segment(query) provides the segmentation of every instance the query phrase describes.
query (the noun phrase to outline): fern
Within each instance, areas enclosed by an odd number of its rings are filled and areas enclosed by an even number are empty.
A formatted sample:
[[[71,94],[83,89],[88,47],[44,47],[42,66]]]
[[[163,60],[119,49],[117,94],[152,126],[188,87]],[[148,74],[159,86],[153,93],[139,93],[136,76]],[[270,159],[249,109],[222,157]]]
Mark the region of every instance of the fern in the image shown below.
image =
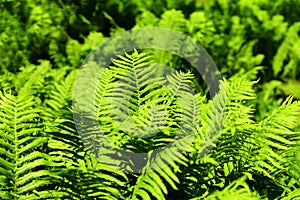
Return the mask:
[[[179,127],[175,139],[171,145],[168,145],[159,152],[154,153],[155,156],[149,155],[151,159],[149,160],[142,173],[138,178],[132,194],[131,199],[138,199],[139,196],[144,199],[152,199],[153,196],[157,199],[166,199],[163,197],[169,193],[165,183],[168,183],[173,189],[177,189],[176,184],[180,183],[175,173],[179,171],[178,164],[187,165],[187,160],[182,152],[188,150],[197,132],[198,114],[198,106],[197,101],[193,94],[189,93],[190,91],[189,84],[192,77],[191,74],[175,73],[166,77],[170,84],[168,88],[174,96],[178,98],[178,107],[174,109],[172,117],[177,116],[174,121],[177,125]],[[161,138],[158,140],[165,140],[168,138]],[[170,102],[174,101],[172,98]]]
[[[105,40],[105,38],[102,33],[96,32],[90,32],[90,34],[86,37],[84,38],[84,42],[85,43],[81,44],[76,40],[69,38],[69,39],[66,45],[66,52],[67,58],[71,66],[78,68],[81,64],[86,56],[87,56],[90,51],[96,48],[99,44]]]
[[[50,164],[48,160],[50,156],[42,152],[43,147],[49,139],[43,135],[41,123],[39,123],[38,118],[40,110],[34,107],[35,102],[31,96],[14,96],[8,93],[0,93],[1,101],[0,107],[1,123],[1,135],[0,139],[1,145],[1,156],[0,160],[1,180],[1,198],[6,199],[27,199],[46,198],[52,191],[59,196],[59,192],[55,192],[47,189],[47,185],[51,185],[51,172],[47,169]]]
[[[254,158],[253,165],[254,163],[253,169],[258,171],[262,173],[266,176],[273,179],[280,184],[286,187],[284,181],[286,181],[283,177],[282,173],[289,173],[290,163],[292,160],[295,153],[298,149],[299,133],[292,131],[295,126],[299,116],[299,102],[292,103],[292,99],[290,96],[282,105],[282,106],[276,109],[264,120],[259,124],[257,128],[255,133],[255,137],[259,145],[258,154]],[[294,174],[296,180],[299,180],[299,175]],[[290,189],[293,186],[289,186]],[[283,118],[283,113],[285,113]]]
[[[64,112],[60,112],[63,110],[67,110],[69,107],[72,99],[73,91],[73,86],[77,73],[75,70],[71,72],[64,78],[64,77],[54,81],[53,86],[49,92],[50,93],[49,95],[50,97],[46,99],[44,103],[46,108],[45,116],[46,115],[53,117],[58,118],[59,118],[58,114],[59,115],[61,115],[60,117],[63,117]],[[64,73],[62,74],[65,75],[65,74],[64,70],[60,70]]]
[[[0,2],[0,141],[0,199],[211,199],[299,199],[300,161],[299,137],[300,125],[299,82],[299,16],[297,0],[281,0],[271,3],[267,0],[217,0],[177,1],[112,0],[108,2],[85,0],[23,1],[5,0]],[[219,84],[220,91],[208,101],[207,89],[198,73],[183,59],[168,51],[146,49],[141,53],[134,51],[117,57],[105,70],[98,72],[99,66],[97,55],[108,52],[112,54],[113,47],[131,45],[131,40],[107,45],[92,52],[96,56],[88,56],[85,62],[93,72],[85,71],[86,66],[81,64],[88,52],[95,48],[108,37],[132,28],[157,27],[172,29],[188,35],[199,43],[209,52],[225,78]],[[77,85],[86,84],[73,93],[75,78]],[[84,105],[77,105],[78,98],[85,99]],[[183,45],[170,40],[168,45]],[[214,79],[203,78],[208,83],[212,83]],[[195,52],[185,52],[192,58]],[[81,66],[80,76],[75,70]],[[166,70],[163,65],[173,67]],[[210,73],[208,65],[204,71]],[[151,38],[154,32],[149,32]]]
[[[299,53],[299,47],[300,41],[299,36],[300,24],[298,23],[294,23],[287,31],[286,36],[280,47],[278,49],[273,61],[272,65],[275,77],[276,76],[281,72],[282,73],[281,77],[285,77],[289,75],[295,79],[298,76],[299,72],[296,66],[299,65],[299,61],[300,57]]]
[[[83,140],[89,150],[101,159],[103,155],[98,155],[98,152],[103,153],[101,137],[96,134],[104,134],[113,139],[114,143],[130,152],[146,152],[161,148],[168,144],[167,148],[152,154],[149,152],[147,165],[143,170],[143,174],[137,179],[137,184],[133,189],[132,198],[142,197],[149,198],[153,195],[159,199],[163,199],[167,191],[165,185],[165,181],[175,188],[175,184],[178,180],[173,170],[178,170],[176,163],[180,163],[184,165],[187,161],[182,152],[190,148],[189,146],[198,130],[193,127],[198,124],[198,102],[191,90],[190,84],[193,77],[190,73],[173,73],[167,76],[166,80],[161,77],[155,76],[156,66],[148,61],[150,57],[146,54],[135,51],[130,55],[126,54],[112,61],[114,65],[105,70],[100,75],[100,81],[94,80],[97,85],[96,96],[97,117],[101,126],[101,132],[97,133],[90,127],[83,128]],[[138,161],[133,157],[129,156],[127,161],[122,158],[123,169],[128,169],[129,165],[134,171],[137,166],[141,166],[147,158],[141,156]],[[158,185],[150,179],[153,178],[158,181]],[[128,155],[125,153],[120,153],[124,156]],[[152,187],[156,188],[154,194]],[[168,165],[172,166],[171,170]]]
[[[212,101],[206,103],[201,95],[192,93],[190,85],[193,76],[189,73],[176,72],[170,74],[164,79],[159,76],[155,76],[156,66],[148,61],[150,57],[146,54],[135,51],[131,54],[126,54],[113,61],[113,65],[100,74],[101,79],[93,84],[98,84],[96,95],[97,114],[102,133],[106,135],[113,140],[114,144],[130,152],[146,152],[147,157],[141,156],[137,159],[126,153],[112,150],[112,154],[121,153],[127,160],[120,158],[118,162],[114,161],[115,165],[132,172],[138,166],[145,164],[140,176],[136,177],[136,184],[129,190],[133,192],[129,198],[133,199],[146,198],[165,199],[169,191],[178,189],[177,185],[181,179],[187,190],[191,192],[195,190],[187,184],[199,185],[202,189],[197,189],[197,194],[211,191],[207,188],[224,189],[228,184],[228,180],[234,180],[246,173],[256,175],[262,173],[280,187],[288,180],[284,179],[276,180],[277,175],[273,173],[282,170],[283,163],[289,160],[288,155],[294,155],[296,151],[286,151],[286,157],[280,153],[276,153],[273,148],[280,148],[280,142],[285,142],[285,145],[291,145],[297,138],[273,136],[274,132],[269,136],[280,141],[273,143],[271,138],[265,138],[258,127],[268,128],[266,124],[256,124],[253,115],[256,96],[253,88],[256,81],[252,81],[260,67],[242,75],[238,74],[229,80],[222,80],[220,87],[220,93],[216,95]],[[85,136],[89,148],[96,156],[99,151],[105,154],[100,144],[101,138],[89,132]],[[287,190],[294,191],[291,181],[284,186]],[[294,112],[289,121],[296,120],[298,112]],[[282,107],[285,111],[291,108],[284,103]],[[282,115],[279,110],[274,111],[276,116]],[[293,123],[287,127],[291,128],[296,125]],[[255,140],[261,141],[257,145]],[[210,165],[205,167],[206,162]],[[271,148],[267,147],[272,143]],[[181,177],[182,173],[186,177]],[[284,171],[288,173],[293,171]]]
[[[87,154],[83,160],[79,160],[79,167],[71,167],[60,169],[56,174],[58,182],[57,186],[60,190],[64,192],[64,198],[81,199],[92,199],[96,198],[107,199],[124,199],[124,191],[127,184],[127,176],[123,172],[110,167],[106,165],[100,164],[98,160],[92,155]]]
[[[124,182],[127,178],[125,174],[108,166],[99,163],[91,153],[95,153],[90,148],[89,144],[85,142],[84,138],[80,137],[77,133],[71,110],[71,103],[73,91],[73,85],[76,75],[76,71],[72,71],[64,80],[59,83],[55,83],[55,88],[52,92],[52,98],[47,100],[45,106],[48,106],[45,111],[44,116],[46,131],[49,136],[49,139],[47,148],[49,159],[53,166],[51,171],[53,175],[52,181],[57,189],[61,192],[61,198],[89,199],[101,196],[102,198],[109,199],[118,199],[122,197],[122,193],[115,188],[120,189],[125,186]],[[117,181],[119,177],[124,181]],[[90,139],[87,141],[94,141]]]
[[[266,124],[262,125],[256,123],[252,117],[254,99],[256,98],[254,94],[253,86],[255,82],[248,80],[253,76],[251,73],[233,77],[228,81],[224,80],[221,84],[221,90],[219,94],[215,96],[211,104],[212,108],[207,109],[205,104],[201,107],[200,125],[198,133],[200,137],[195,139],[193,149],[189,152],[188,157],[189,162],[188,167],[182,167],[182,171],[178,175],[181,182],[180,187],[184,187],[187,194],[192,197],[196,194],[210,193],[212,188],[216,190],[222,189],[230,183],[230,180],[234,181],[242,175],[246,173],[255,176],[262,173],[275,183],[275,188],[283,187],[287,191],[293,191],[297,186],[296,180],[298,179],[297,166],[293,160],[297,150],[298,134],[290,130],[295,127],[295,123],[299,116],[298,107],[298,103],[291,103],[291,99],[287,99],[287,102],[277,109],[270,116],[271,120],[273,115],[275,121],[283,126],[273,124],[272,127],[278,128],[267,131],[269,137],[265,137],[263,132],[258,131],[257,127],[264,127],[268,129]],[[219,130],[218,134],[213,134],[210,140],[204,140],[203,133],[206,137],[210,135],[210,131],[209,127],[214,127]],[[201,155],[203,149],[208,148],[210,152],[199,157],[198,151]],[[292,177],[288,173],[292,173],[295,177],[289,182],[286,177]],[[246,182],[251,185],[255,179]],[[226,91],[226,95],[222,95],[222,91]],[[280,191],[276,194],[280,196]],[[225,99],[226,104],[222,103]],[[214,109],[217,109],[214,115]],[[285,118],[281,118],[284,114]]]
[[[243,177],[233,182],[222,190],[223,191],[217,191],[207,196],[206,195],[208,194],[205,194],[201,197],[195,198],[191,200],[197,200],[204,199],[203,197],[205,196],[205,199],[211,200],[218,200],[237,199],[246,200],[261,199],[258,193],[252,192],[246,182],[245,183],[246,176]]]

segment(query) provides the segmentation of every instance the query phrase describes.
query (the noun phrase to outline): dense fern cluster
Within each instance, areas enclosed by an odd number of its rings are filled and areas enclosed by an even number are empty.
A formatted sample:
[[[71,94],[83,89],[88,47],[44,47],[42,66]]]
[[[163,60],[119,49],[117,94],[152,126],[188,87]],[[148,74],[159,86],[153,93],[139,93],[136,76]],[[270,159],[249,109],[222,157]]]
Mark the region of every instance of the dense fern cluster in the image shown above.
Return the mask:
[[[96,105],[99,105],[97,114],[99,122],[104,127],[103,131],[122,148],[132,152],[148,152],[148,161],[139,160],[131,165],[134,160],[122,160],[113,163],[119,168],[112,167],[110,163],[103,164],[95,158],[94,152],[102,148],[95,146],[99,141],[86,129],[89,144],[83,146],[72,119],[72,112],[65,107],[71,99],[72,86],[68,84],[73,80],[77,73],[71,73],[66,80],[55,86],[51,93],[51,97],[43,104],[37,104],[30,93],[16,96],[8,93],[2,94],[1,101],[1,154],[5,157],[1,159],[2,182],[2,196],[7,199],[14,198],[73,198],[81,199],[106,197],[111,199],[136,198],[150,199],[154,197],[158,199],[179,197],[183,199],[197,197],[218,198],[215,196],[231,196],[239,195],[243,198],[252,198],[266,195],[297,194],[299,183],[299,165],[298,152],[299,134],[294,131],[299,117],[299,104],[290,97],[279,107],[274,110],[262,121],[256,122],[253,115],[256,96],[253,87],[256,82],[251,80],[257,69],[242,76],[234,76],[228,80],[221,82],[221,91],[209,102],[201,94],[185,93],[192,78],[191,74],[174,72],[168,76],[166,86],[158,88],[165,80],[159,77],[148,79],[155,74],[154,64],[149,68],[142,68],[148,64],[148,55],[135,52],[113,61],[114,65],[104,72],[98,85]],[[118,96],[114,98],[116,111],[112,111],[113,104],[107,103],[114,93],[128,96],[123,98],[131,102],[125,108]],[[131,172],[136,165],[144,162],[145,166],[139,174],[123,173],[124,168]],[[177,130],[185,132],[183,140],[172,141]],[[154,150],[173,142],[174,144],[157,154],[152,154]],[[132,82],[135,95],[130,94],[130,84],[126,87],[114,87],[117,83],[123,86]],[[185,104],[184,109],[180,112],[180,103]],[[145,137],[134,137],[135,132]],[[266,181],[272,188],[265,188]],[[138,74],[135,78],[131,73]],[[113,118],[113,113],[119,118]]]
[[[300,48],[298,0],[281,0],[272,3],[266,0],[151,1],[141,0],[126,1],[58,0],[19,1],[5,0],[0,3],[0,199],[196,199],[276,199],[281,200],[300,199],[300,115],[299,72]],[[78,105],[74,96],[74,85],[82,64],[88,53],[110,37],[125,30],[145,27],[157,27],[175,30],[188,35],[201,44],[213,58],[223,76],[218,93],[208,98],[209,90],[197,71],[185,60],[169,52],[150,49],[138,50],[114,56],[113,61],[90,82],[96,89],[93,104],[95,108],[94,117],[87,126],[79,121],[85,120],[84,109]],[[171,66],[168,70],[163,69],[161,64]],[[95,65],[87,59],[84,63]]]

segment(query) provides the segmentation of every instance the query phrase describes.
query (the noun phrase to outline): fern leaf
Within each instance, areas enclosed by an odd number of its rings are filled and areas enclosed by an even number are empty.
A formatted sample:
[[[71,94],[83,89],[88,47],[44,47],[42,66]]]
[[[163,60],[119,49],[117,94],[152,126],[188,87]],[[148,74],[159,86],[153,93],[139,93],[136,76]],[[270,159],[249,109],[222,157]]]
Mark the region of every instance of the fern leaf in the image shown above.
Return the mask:
[[[1,179],[2,181],[0,185],[3,197],[7,199],[12,199],[16,198],[23,199],[29,194],[35,191],[38,194],[44,190],[43,187],[50,183],[48,178],[51,177],[51,173],[45,169],[51,164],[47,161],[49,156],[41,151],[41,147],[49,140],[40,133],[41,128],[37,119],[38,115],[40,111],[34,107],[35,102],[32,97],[26,96],[16,96],[6,93],[0,93],[0,110],[1,116],[0,121],[4,124],[4,129],[0,129],[0,133],[1,151],[0,168],[2,172],[1,174],[6,174],[6,177]]]
[[[255,136],[257,139],[259,145],[258,154],[254,158],[254,169],[255,169],[277,182],[277,181],[281,184],[286,185],[276,178],[279,174],[284,173],[288,173],[291,168],[290,164],[291,155],[295,154],[298,148],[298,142],[300,137],[299,133],[293,131],[294,128],[299,117],[299,106],[299,102],[292,103],[292,97],[290,97],[278,108],[274,109],[272,113],[265,119],[259,123]],[[295,179],[300,178],[296,176]]]

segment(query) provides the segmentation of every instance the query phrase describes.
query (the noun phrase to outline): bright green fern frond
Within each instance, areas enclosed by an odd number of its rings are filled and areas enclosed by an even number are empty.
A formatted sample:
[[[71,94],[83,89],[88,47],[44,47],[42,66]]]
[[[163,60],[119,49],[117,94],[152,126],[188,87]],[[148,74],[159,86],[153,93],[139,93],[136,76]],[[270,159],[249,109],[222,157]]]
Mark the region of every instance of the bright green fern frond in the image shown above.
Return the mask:
[[[149,56],[144,53],[139,54],[136,50],[132,55],[125,54],[126,57],[120,55],[118,59],[113,61],[115,66],[111,67],[115,74],[118,79],[115,86],[113,96],[113,104],[114,114],[113,116],[119,127],[126,133],[133,136],[137,134],[142,135],[144,132],[144,136],[148,135],[152,132],[149,127],[153,126],[153,118],[164,116],[163,111],[163,102],[167,100],[167,96],[165,94],[165,88],[161,86],[166,82],[162,77],[155,77],[156,67],[155,65],[149,62]],[[162,105],[159,107],[155,107],[155,105]],[[159,95],[162,98],[158,98]]]
[[[202,194],[208,188],[212,188],[221,189],[226,185],[224,177],[228,177],[233,178],[235,173],[243,168],[249,159],[249,151],[252,145],[251,136],[251,130],[255,127],[252,118],[251,100],[255,98],[253,87],[255,82],[251,81],[244,77],[236,77],[232,80],[225,80],[221,82],[219,93],[214,97],[212,101],[205,103],[198,97],[200,104],[201,102],[198,133],[193,144],[193,148],[189,153],[189,159],[192,170],[183,168],[186,175],[182,178],[183,183],[187,188],[188,195],[194,196],[193,192]]]
[[[300,133],[293,131],[300,116],[300,102],[292,102],[292,97],[289,97],[280,107],[275,109],[268,117],[259,123],[257,129],[256,127],[255,135],[257,147],[258,147],[257,154],[254,158],[253,165],[254,163],[253,169],[257,170],[262,173],[266,176],[281,184],[285,185],[283,181],[287,181],[280,178],[282,173],[288,173],[295,165],[292,164],[295,158],[294,155],[299,149],[298,147],[299,143]],[[299,179],[300,175],[296,173],[294,178]]]
[[[177,189],[176,183],[177,184],[180,182],[176,175],[176,171],[178,171],[178,165],[173,162],[169,162],[171,161],[167,159],[172,159],[175,155],[174,151],[177,151],[173,148],[169,148],[162,156],[158,156],[154,158],[153,162],[148,162],[144,169],[142,173],[138,178],[136,183],[132,194],[130,199],[139,199],[140,196],[143,199],[165,199],[165,195],[169,193],[168,192],[167,184],[169,184],[173,189]],[[179,156],[186,162],[185,158],[180,154]],[[171,166],[165,164],[167,161]],[[177,161],[179,160],[177,157]],[[165,156],[172,156],[168,157]]]
[[[1,184],[0,194],[2,199],[30,199],[37,198],[38,195],[44,196],[44,192],[46,186],[51,183],[49,178],[51,174],[47,169],[49,156],[45,154],[41,151],[48,139],[41,134],[41,126],[38,121],[39,111],[38,109],[34,108],[35,102],[32,97],[26,96],[16,96],[6,93],[0,93],[0,121],[1,126],[0,133],[0,141],[1,145],[0,150],[0,172],[5,176],[0,176]]]
[[[180,182],[176,174],[179,170],[180,165],[186,165],[188,161],[183,153],[189,149],[197,132],[199,124],[198,116],[199,116],[198,100],[192,92],[190,87],[191,79],[194,77],[189,73],[185,74],[176,72],[166,77],[168,81],[167,87],[171,94],[165,104],[169,105],[171,112],[170,118],[172,118],[174,124],[177,124],[176,134],[177,134],[173,140],[169,140],[170,144],[160,150],[161,151],[151,158],[146,165],[142,174],[137,180],[131,199],[137,199],[140,197],[143,199],[150,199],[154,198],[159,199],[165,199],[165,195],[167,195],[169,190],[167,185],[170,185],[173,189],[177,189],[176,184]],[[163,140],[168,138],[161,138],[158,140]],[[149,154],[150,158],[153,155]]]

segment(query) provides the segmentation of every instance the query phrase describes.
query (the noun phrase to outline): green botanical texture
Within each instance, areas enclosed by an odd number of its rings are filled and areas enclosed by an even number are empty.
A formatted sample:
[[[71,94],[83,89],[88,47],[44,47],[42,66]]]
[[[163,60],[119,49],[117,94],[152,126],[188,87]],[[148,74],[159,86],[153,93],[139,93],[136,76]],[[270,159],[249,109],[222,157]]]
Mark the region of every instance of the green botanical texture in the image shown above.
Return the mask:
[[[7,93],[1,94],[1,102],[0,106],[1,114],[1,136],[0,140],[1,146],[1,198],[4,199],[33,199],[38,195],[43,197],[50,193],[45,187],[52,182],[50,180],[51,172],[47,170],[49,156],[41,151],[47,142],[48,138],[43,133],[43,128],[38,117],[39,109],[33,108],[35,102],[31,96],[19,96],[17,97]]]
[[[148,161],[140,174],[130,175],[99,162],[82,144],[72,120],[72,112],[65,107],[71,99],[71,88],[77,73],[67,75],[66,80],[54,85],[50,99],[46,101],[47,111],[39,117],[38,113],[44,112],[39,108],[35,108],[33,97],[19,95],[3,94],[1,104],[3,131],[1,135],[2,154],[6,156],[1,162],[1,171],[7,176],[2,176],[1,190],[6,198],[67,198],[71,197],[76,199],[89,198],[126,199],[162,199],[177,194],[169,191],[180,191],[182,198],[193,197],[216,199],[218,195],[225,199],[233,195],[245,199],[249,199],[270,193],[269,188],[260,192],[257,181],[261,179],[274,184],[285,193],[297,195],[299,175],[299,163],[295,162],[299,148],[299,134],[293,130],[299,117],[299,103],[293,102],[290,97],[279,107],[273,110],[264,120],[257,122],[253,119],[253,106],[256,96],[252,86],[257,82],[251,80],[259,68],[241,76],[234,76],[230,79],[222,81],[220,93],[207,103],[203,95],[188,93],[192,77],[190,73],[172,72],[165,80],[159,76],[153,79],[148,78],[155,75],[155,64],[149,62],[151,58],[146,54],[135,51],[132,55],[127,54],[113,61],[113,65],[102,74],[97,91],[97,99],[99,122],[106,126],[105,132],[122,147],[132,152],[150,149]],[[122,101],[115,97],[119,111],[115,111],[119,117],[125,116],[125,121],[113,118],[113,104],[107,102],[115,92],[127,100],[128,106],[123,107]],[[153,137],[134,139],[133,135],[124,133],[131,130],[144,134],[160,131],[163,133]],[[171,139],[176,130],[189,132],[183,141],[177,142]],[[154,149],[169,142],[175,142],[162,153],[152,156]],[[136,121],[125,122],[128,116]],[[186,153],[178,151],[188,146]],[[130,124],[137,127],[129,129]],[[213,192],[216,188],[220,193]],[[167,114],[162,111],[167,108]],[[88,139],[95,142],[95,138]],[[192,135],[194,140],[189,139]],[[256,186],[258,191],[253,190]]]
[[[172,0],[153,1],[147,0],[113,0],[105,1],[83,0],[26,0],[2,0],[0,4],[0,199],[109,199],[225,199],[265,199],[288,200],[300,199],[300,102],[299,65],[300,55],[299,15],[300,0],[280,0],[273,2],[266,0],[198,0],[194,1]],[[119,55],[112,54],[113,61],[104,71],[96,72],[100,75],[91,83],[95,86],[96,123],[102,128],[96,131],[91,126],[79,130],[74,118],[78,114],[72,105],[74,85],[79,70],[87,55],[93,50],[100,51],[98,45],[122,31],[144,27],[160,27],[178,31],[189,36],[201,44],[212,57],[223,77],[217,84],[221,90],[210,98],[209,91],[201,76],[187,61],[169,52],[153,49],[139,49]],[[139,161],[127,153],[145,153]],[[115,148],[104,148],[103,135]],[[111,159],[110,155],[116,155],[118,159]],[[138,173],[132,173],[139,167]]]

